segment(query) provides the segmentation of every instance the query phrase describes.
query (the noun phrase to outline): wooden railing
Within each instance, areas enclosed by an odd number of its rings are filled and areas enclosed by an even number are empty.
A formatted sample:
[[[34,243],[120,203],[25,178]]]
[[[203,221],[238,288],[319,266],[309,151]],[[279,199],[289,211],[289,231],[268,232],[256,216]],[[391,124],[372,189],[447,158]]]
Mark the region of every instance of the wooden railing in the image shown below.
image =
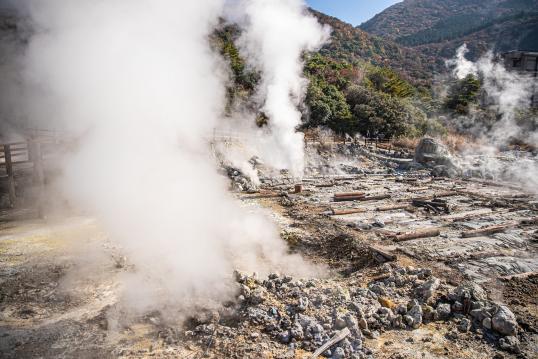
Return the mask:
[[[8,196],[12,207],[16,205],[17,201],[16,181],[17,169],[20,168],[31,169],[33,185],[38,187],[39,193],[43,190],[45,183],[44,167],[43,162],[46,155],[58,151],[57,144],[65,143],[68,137],[64,134],[56,131],[31,129],[24,131],[23,137],[27,139],[14,142],[0,143],[0,180],[6,184]]]
[[[42,160],[41,144],[39,141],[31,139],[26,142],[7,143],[0,145],[0,168],[4,168],[5,172],[5,176],[1,179],[7,180],[7,190],[11,206],[15,206],[17,202],[17,197],[15,185],[15,166],[21,164],[32,163],[33,167],[33,172],[34,184],[40,187],[44,186],[44,176]]]
[[[392,142],[390,138],[382,138],[384,139],[378,138],[365,138],[364,141],[365,146],[367,146],[370,144],[375,144],[376,150],[380,147],[391,150],[392,146]]]

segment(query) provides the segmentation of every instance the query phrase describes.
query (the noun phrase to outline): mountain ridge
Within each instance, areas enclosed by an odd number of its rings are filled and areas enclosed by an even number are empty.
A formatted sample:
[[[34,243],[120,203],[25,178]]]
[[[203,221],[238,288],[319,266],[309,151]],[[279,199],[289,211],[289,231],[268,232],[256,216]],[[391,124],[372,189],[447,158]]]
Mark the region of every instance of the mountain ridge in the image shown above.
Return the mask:
[[[453,56],[456,48],[465,42],[469,46],[471,58],[477,58],[487,51],[501,52],[516,49],[538,51],[538,0],[404,0],[403,2],[393,5],[360,26],[362,30],[395,42],[402,46],[416,49],[425,56],[448,58]]]

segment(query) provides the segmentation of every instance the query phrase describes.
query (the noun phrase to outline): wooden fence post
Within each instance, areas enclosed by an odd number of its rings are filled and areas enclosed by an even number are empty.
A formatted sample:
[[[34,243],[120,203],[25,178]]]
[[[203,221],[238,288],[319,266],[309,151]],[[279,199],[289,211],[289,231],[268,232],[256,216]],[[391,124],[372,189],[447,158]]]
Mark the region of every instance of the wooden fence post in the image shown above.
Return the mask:
[[[38,216],[42,219],[44,215],[43,210],[43,199],[44,195],[45,179],[42,161],[42,156],[40,143],[36,139],[31,139],[28,143],[29,157],[33,164],[33,177],[34,184],[37,188],[37,200]]]
[[[10,203],[13,208],[16,204],[16,199],[15,184],[13,167],[11,154],[11,150],[10,145],[6,144],[4,147],[4,154],[6,170],[7,175],[8,179],[8,190]]]

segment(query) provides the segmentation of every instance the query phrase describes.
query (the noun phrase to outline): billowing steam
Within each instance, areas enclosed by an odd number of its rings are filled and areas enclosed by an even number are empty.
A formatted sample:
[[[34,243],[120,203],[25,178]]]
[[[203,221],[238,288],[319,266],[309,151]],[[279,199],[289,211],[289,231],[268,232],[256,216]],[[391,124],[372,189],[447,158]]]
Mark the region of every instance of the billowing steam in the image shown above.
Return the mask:
[[[509,71],[505,68],[503,63],[496,62],[493,53],[489,52],[475,63],[464,58],[468,50],[464,43],[457,51],[455,59],[448,61],[448,65],[453,67],[453,73],[457,78],[462,79],[471,74],[480,78],[482,82],[482,86],[487,97],[487,101],[493,109],[501,115],[501,120],[496,123],[491,131],[487,135],[489,139],[499,145],[505,144],[505,141],[512,137],[528,137],[528,134],[522,133],[521,129],[515,121],[517,111],[528,109],[532,95],[533,87],[533,79],[529,76]]]
[[[252,214],[241,208],[226,193],[227,183],[217,172],[207,142],[221,118],[225,100],[223,62],[211,49],[208,39],[223,12],[224,0],[177,1],[173,0],[120,0],[76,1],[51,0],[32,2],[31,15],[38,31],[30,41],[26,62],[26,73],[29,86],[48,96],[32,99],[32,106],[39,104],[43,114],[51,115],[79,138],[78,149],[65,163],[62,184],[70,200],[99,219],[113,240],[121,244],[136,269],[126,281],[126,296],[129,304],[143,309],[164,304],[180,305],[184,308],[212,299],[223,300],[230,294],[229,278],[235,268],[251,271],[281,270],[302,274],[312,269],[298,257],[289,255],[274,226],[259,214]],[[324,38],[321,31],[312,36],[307,32],[318,28],[317,22],[303,14],[299,1],[247,1],[244,8],[250,19],[244,44],[264,70],[265,110],[272,119],[275,140],[282,162],[300,172],[302,157],[301,138],[294,129],[300,119],[295,107],[302,93],[300,52],[315,47]]]
[[[301,122],[301,114],[297,107],[302,102],[307,84],[302,75],[303,71],[302,55],[304,51],[313,51],[322,45],[329,37],[328,29],[320,26],[314,17],[306,13],[306,8],[303,0],[241,0],[236,7],[245,13],[241,21],[244,32],[239,41],[240,50],[251,66],[261,70],[262,78],[258,93],[263,102],[262,110],[269,119],[269,134],[262,142],[264,159],[276,168],[287,169],[294,175],[302,175],[304,167],[304,146],[303,133],[297,133],[296,128]]]
[[[471,74],[479,78],[485,95],[483,99],[485,105],[500,117],[489,130],[484,130],[484,124],[479,124],[479,139],[480,146],[475,145],[464,154],[469,166],[468,170],[481,172],[484,176],[496,179],[520,182],[524,188],[538,194],[538,159],[527,152],[505,152],[503,156],[499,156],[499,150],[506,147],[510,140],[517,139],[532,145],[538,144],[538,133],[535,129],[537,120],[532,112],[528,111],[534,86],[536,86],[536,78],[520,73],[507,70],[502,62],[496,61],[493,53],[489,52],[475,63],[466,59],[467,48],[465,44],[458,49],[455,58],[446,63],[452,67],[452,73],[456,78],[461,79]],[[468,122],[475,121],[471,112],[470,118],[456,119]],[[517,117],[523,117],[523,121],[528,126],[521,126]]]

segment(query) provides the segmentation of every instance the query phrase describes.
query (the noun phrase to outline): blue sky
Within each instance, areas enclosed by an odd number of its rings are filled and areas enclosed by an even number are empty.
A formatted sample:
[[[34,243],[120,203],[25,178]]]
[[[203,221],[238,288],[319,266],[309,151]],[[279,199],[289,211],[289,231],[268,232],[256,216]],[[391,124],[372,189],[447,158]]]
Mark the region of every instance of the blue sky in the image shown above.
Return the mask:
[[[376,14],[388,7],[396,3],[400,2],[400,0],[306,0],[309,6],[326,14],[330,15],[357,26],[373,17]]]

